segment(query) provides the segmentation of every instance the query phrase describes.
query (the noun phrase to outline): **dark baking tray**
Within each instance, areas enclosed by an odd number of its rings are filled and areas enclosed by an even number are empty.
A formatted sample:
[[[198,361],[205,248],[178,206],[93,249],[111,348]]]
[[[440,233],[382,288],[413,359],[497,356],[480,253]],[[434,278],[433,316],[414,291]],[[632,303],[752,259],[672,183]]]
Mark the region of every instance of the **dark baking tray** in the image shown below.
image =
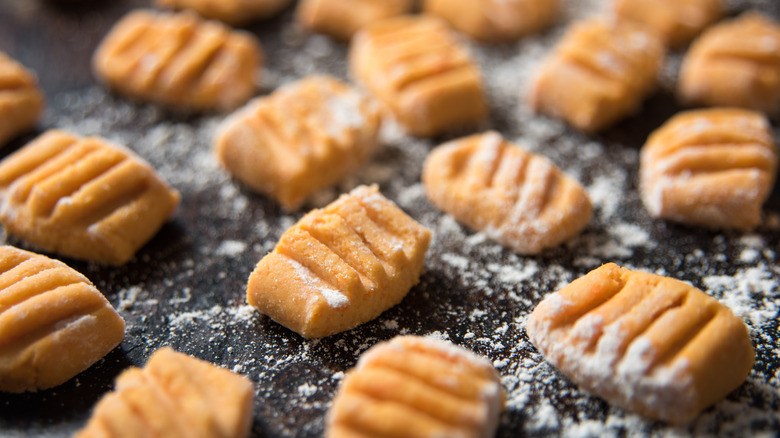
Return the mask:
[[[540,36],[502,47],[468,43],[485,73],[492,110],[489,127],[549,158],[586,185],[594,198],[596,216],[580,238],[535,257],[519,256],[458,225],[427,202],[418,183],[422,160],[432,147],[459,134],[423,141],[386,129],[384,147],[363,170],[298,212],[287,213],[263,196],[251,193],[218,168],[210,153],[211,134],[223,115],[178,113],[115,96],[95,83],[89,68],[92,52],[109,27],[128,10],[149,5],[140,1],[68,1],[6,0],[0,3],[0,48],[36,72],[49,100],[46,115],[37,130],[0,149],[4,157],[47,128],[62,127],[83,134],[101,135],[126,144],[150,161],[184,196],[178,215],[128,264],[116,268],[63,259],[90,278],[126,318],[127,332],[122,344],[94,366],[60,387],[36,393],[0,395],[0,436],[68,436],[84,425],[95,402],[112,386],[113,379],[127,366],[141,366],[154,350],[164,345],[248,375],[257,385],[253,437],[311,437],[323,434],[325,413],[343,375],[369,346],[401,333],[441,336],[487,357],[499,368],[509,401],[496,436],[745,435],[780,431],[780,396],[778,344],[780,197],[776,191],[766,205],[767,221],[753,233],[715,232],[653,220],[644,210],[636,192],[638,152],[648,133],[678,110],[669,87],[680,55],[672,55],[664,84],[639,113],[599,136],[586,137],[555,121],[529,114],[519,100],[535,62],[547,52],[569,21],[604,2],[570,1],[561,24]],[[685,428],[646,421],[583,392],[549,366],[528,342],[523,327],[526,316],[546,294],[607,261],[684,279],[735,306],[748,320],[759,357],[747,383]],[[422,280],[400,304],[358,329],[319,340],[305,340],[245,306],[244,291],[248,274],[286,228],[309,209],[358,184],[378,182],[383,193],[435,232]],[[321,37],[307,37],[294,29],[292,7],[277,18],[247,27],[261,39],[267,60],[261,95],[292,79],[320,71],[346,79],[346,47]],[[752,6],[780,18],[776,1],[729,2],[731,14]],[[24,246],[22,242],[9,237],[8,243]]]

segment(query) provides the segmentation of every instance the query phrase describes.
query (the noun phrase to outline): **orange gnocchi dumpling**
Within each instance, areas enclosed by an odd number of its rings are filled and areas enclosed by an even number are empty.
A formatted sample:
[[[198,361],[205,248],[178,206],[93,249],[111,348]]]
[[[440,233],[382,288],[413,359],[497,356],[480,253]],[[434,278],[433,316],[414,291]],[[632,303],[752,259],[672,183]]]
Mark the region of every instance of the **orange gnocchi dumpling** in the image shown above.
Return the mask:
[[[646,26],[673,47],[683,46],[688,43],[710,24],[716,21],[723,15],[724,9],[723,0],[656,0],[652,1],[640,0],[615,0],[613,4],[613,11],[618,19],[637,22]]]
[[[33,74],[4,53],[0,51],[0,147],[14,137],[30,129],[35,125],[43,110],[44,104],[44,97]]]
[[[551,24],[557,17],[560,10],[560,0],[426,0],[423,4],[423,10],[428,13],[442,17],[456,29],[476,39],[488,42],[507,42],[519,39],[520,37],[538,32]]]
[[[592,215],[592,205],[583,187],[542,156],[528,152],[508,142],[496,132],[489,132],[460,139],[438,147],[431,152],[424,164],[422,178],[428,198],[436,206],[472,228],[482,231],[491,238],[522,254],[536,254],[549,247],[555,246],[577,235],[588,223]]]
[[[8,233],[18,237],[36,247],[70,257],[114,265],[124,264],[172,217],[180,201],[179,193],[168,186],[146,162],[129,150],[98,137],[83,138],[58,130],[50,130],[0,162],[0,220]]]
[[[631,270],[609,263],[572,282],[540,303],[528,319],[526,330],[531,341],[547,360],[575,383],[610,402],[651,418],[676,423],[685,423],[741,385],[752,368],[755,356],[747,326],[730,309],[700,290],[681,281],[667,277]]]
[[[348,41],[357,31],[366,26],[379,21],[411,12],[414,2],[413,0],[302,0],[299,4],[297,12],[297,20],[304,28],[314,32],[326,34],[340,41]]]
[[[124,321],[105,298],[86,277],[60,261],[9,246],[0,246],[0,391],[12,392],[35,391],[60,385],[88,368],[115,348],[123,340],[125,327]]]
[[[494,436],[503,406],[503,394],[498,374],[489,361],[449,342],[416,336],[398,336],[389,341],[378,344],[362,354],[356,366],[344,378],[328,412],[325,437],[330,438],[354,437],[379,438],[436,437],[471,437],[488,438]]]
[[[749,229],[759,224],[763,204],[772,191],[777,170],[778,153],[768,121],[762,114],[747,110],[718,108],[685,112],[675,116],[650,135],[640,154],[640,193],[645,206],[652,216],[712,228],[728,228]]]
[[[323,337],[353,328],[376,317],[382,312],[398,303],[418,281],[424,266],[425,256],[430,240],[430,231],[412,219],[393,203],[380,194],[376,186],[360,186],[322,209],[313,210],[283,234],[273,251],[262,258],[250,276],[247,288],[247,301],[254,307],[277,322],[307,338]]]
[[[351,74],[386,105],[409,134],[422,137],[434,136],[448,130],[476,125],[487,116],[487,106],[480,72],[453,32],[443,20],[432,16],[404,16],[382,21],[362,29],[353,39],[349,56]]]
[[[560,118],[576,128],[589,133],[601,131],[637,110],[645,98],[656,87],[657,77],[665,57],[665,50],[662,41],[644,28],[632,23],[601,19],[592,19],[573,24],[557,45],[549,59],[544,63],[528,97],[530,106],[537,112]]]
[[[226,169],[252,189],[270,196],[287,209],[295,209],[316,191],[335,184],[366,161],[377,147],[381,118],[379,107],[365,95],[334,78],[326,76],[312,76],[283,87],[267,97],[257,99],[230,117],[221,125],[214,146],[217,156]]]
[[[691,46],[683,61],[678,86],[678,94],[682,102],[689,105],[738,107],[760,111],[774,115],[780,115],[780,25],[774,21],[757,13],[753,12],[714,26],[703,33]]]
[[[280,12],[291,3],[291,0],[155,0],[157,6],[174,9],[188,9],[197,12],[200,16],[210,19],[216,19],[235,26],[270,17]]]
[[[143,369],[131,367],[117,377],[114,390],[103,397],[95,407],[91,417],[85,427],[75,434],[74,438],[125,437],[135,437],[244,438],[249,436],[252,419],[254,390],[252,382],[247,378],[211,364],[164,347],[153,354]]]
[[[93,57],[93,69],[96,76],[118,92],[137,99],[185,109],[200,110],[230,110],[246,102],[254,93],[262,62],[262,51],[259,41],[249,33],[232,30],[218,21],[205,21],[192,13],[168,13],[139,10],[128,14],[117,23],[100,44]]]

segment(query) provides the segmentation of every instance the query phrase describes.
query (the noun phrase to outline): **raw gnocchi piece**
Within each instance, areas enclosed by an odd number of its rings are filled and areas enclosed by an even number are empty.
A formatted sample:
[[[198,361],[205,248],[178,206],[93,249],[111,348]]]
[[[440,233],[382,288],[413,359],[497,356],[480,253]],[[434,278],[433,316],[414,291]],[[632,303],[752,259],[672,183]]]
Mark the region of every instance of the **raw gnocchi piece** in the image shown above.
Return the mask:
[[[430,231],[409,217],[393,203],[380,194],[376,186],[360,186],[322,209],[313,210],[283,234],[273,251],[262,258],[250,276],[247,288],[247,302],[277,322],[307,338],[319,338],[347,330],[372,319],[399,302],[418,281],[424,266],[425,256],[430,240]]]
[[[748,110],[720,108],[716,109],[689,111],[675,116],[650,135],[640,154],[640,192],[644,205],[652,216],[712,228],[751,229],[760,223],[763,204],[773,189],[777,168],[777,150],[769,123],[762,114]]]
[[[179,193],[168,186],[146,162],[129,150],[98,137],[82,138],[60,130],[50,130],[0,162],[0,220],[8,232],[36,247],[70,257],[113,265],[124,264],[172,217],[180,201]]]
[[[115,348],[123,340],[125,327],[124,321],[105,298],[86,277],[60,261],[9,246],[0,246],[0,391],[12,392],[35,391],[58,386],[85,370]]]
[[[763,112],[773,115],[780,115],[780,24],[755,12],[744,14],[737,18],[714,26],[703,33],[691,46],[683,61],[678,86],[678,94],[682,102],[687,105],[739,107]]]
[[[492,239],[520,253],[535,254],[546,248],[558,245],[578,234],[588,223],[592,215],[592,205],[583,187],[576,181],[568,177],[546,158],[526,151],[508,142],[495,131],[456,140],[436,148],[425,161],[422,178],[428,198],[436,206],[472,228],[482,231]]]
[[[133,437],[244,438],[249,436],[252,419],[254,389],[251,381],[247,378],[211,364],[164,347],[156,351],[149,359],[145,367],[141,369],[133,367],[120,374],[116,381],[114,390],[103,397],[95,407],[90,419],[84,428],[75,434],[75,438],[120,437]]]
[[[548,26],[557,18],[560,11],[560,0],[426,0],[423,5],[424,12],[442,17],[456,29],[478,40],[489,42],[509,42],[540,31]]]
[[[613,12],[618,19],[637,22],[646,26],[673,47],[685,46],[705,28],[720,18],[723,14],[723,0],[656,0],[652,1],[640,0],[615,0],[613,4]]]
[[[297,20],[304,28],[314,32],[326,34],[340,41],[348,41],[357,31],[366,26],[379,21],[411,12],[414,2],[413,0],[302,0],[299,4],[297,12]]]
[[[367,161],[376,148],[381,120],[379,108],[370,98],[336,79],[328,76],[312,76],[281,88],[269,96],[255,100],[222,123],[216,139],[214,148],[219,159],[226,169],[252,189],[270,196],[289,210],[297,208],[313,193],[336,183]]]
[[[434,16],[404,16],[383,21],[362,29],[353,39],[349,57],[351,74],[388,107],[398,121],[409,134],[422,137],[433,136],[449,130],[477,125],[487,116],[487,107],[480,71],[444,21]]]
[[[747,326],[727,307],[698,289],[676,279],[625,269],[609,263],[576,280],[544,300],[535,309],[528,320],[526,330],[531,341],[547,360],[577,384],[610,402],[651,418],[676,423],[684,423],[693,419],[705,408],[715,403],[742,384],[752,367],[755,357]]]
[[[661,40],[638,25],[632,23],[601,19],[591,19],[572,25],[542,67],[528,97],[531,108],[537,112],[560,118],[576,128],[589,133],[601,131],[638,110],[642,102],[656,86],[657,78],[665,56],[665,49]]]
[[[119,93],[141,100],[153,102],[177,108],[196,110],[231,110],[245,103],[254,93],[262,64],[263,55],[259,41],[249,33],[232,30],[218,21],[204,21],[193,13],[167,13],[138,10],[128,14],[117,23],[100,44],[93,57],[93,69],[96,76]]]
[[[330,438],[354,437],[399,438],[416,437],[488,438],[494,436],[503,406],[503,395],[498,374],[492,364],[484,358],[446,341],[415,336],[398,336],[389,341],[378,344],[362,354],[356,366],[343,380],[328,414],[325,437]]]

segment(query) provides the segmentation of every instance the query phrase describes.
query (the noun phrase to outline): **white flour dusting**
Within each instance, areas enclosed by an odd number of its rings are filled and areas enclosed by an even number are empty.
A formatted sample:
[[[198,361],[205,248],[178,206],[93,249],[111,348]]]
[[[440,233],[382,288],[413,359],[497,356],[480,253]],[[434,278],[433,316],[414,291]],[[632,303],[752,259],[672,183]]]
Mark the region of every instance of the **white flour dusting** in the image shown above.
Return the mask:
[[[245,242],[233,240],[226,240],[221,242],[219,246],[215,251],[215,255],[229,257],[234,257],[246,251],[247,244]]]
[[[740,269],[732,275],[712,275],[704,277],[702,281],[707,290],[734,311],[738,316],[751,322],[753,328],[761,327],[766,323],[774,320],[778,317],[780,298],[780,288],[778,282],[780,275],[780,269],[772,267],[762,262],[755,266]]]

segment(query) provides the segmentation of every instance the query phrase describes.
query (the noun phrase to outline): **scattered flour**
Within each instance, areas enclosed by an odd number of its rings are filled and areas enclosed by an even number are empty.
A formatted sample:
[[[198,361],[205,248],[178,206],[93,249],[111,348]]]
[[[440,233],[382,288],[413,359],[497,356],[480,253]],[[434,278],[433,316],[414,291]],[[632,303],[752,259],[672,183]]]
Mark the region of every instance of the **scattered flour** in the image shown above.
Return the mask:
[[[780,275],[780,269],[762,263],[754,267],[742,268],[732,275],[712,275],[704,277],[702,281],[708,291],[729,307],[735,314],[751,323],[754,329],[761,328],[765,323],[778,319],[780,300],[780,286],[778,282]]]
[[[499,280],[505,283],[515,284],[530,280],[532,278],[538,273],[540,268],[536,262],[532,260],[528,260],[525,265],[519,268],[514,266],[510,266],[491,263],[486,266],[487,270],[496,273]]]
[[[603,220],[608,220],[617,212],[620,205],[621,197],[615,195],[616,188],[624,188],[627,177],[626,172],[622,169],[617,169],[614,175],[603,175],[597,176],[593,183],[587,187],[587,192],[594,205],[598,208],[598,212]]]
[[[231,257],[235,257],[242,253],[246,252],[247,245],[245,242],[233,240],[226,240],[221,242],[219,246],[215,251],[215,255],[220,256]]]
[[[440,340],[447,340],[449,339],[449,335],[445,332],[438,331],[434,331],[429,333],[425,336],[435,339]]]
[[[439,142],[408,137],[392,120],[381,128],[382,147],[372,162],[337,187],[322,192],[312,204],[321,206],[360,183],[378,182],[383,193],[432,230],[433,237],[422,281],[399,305],[359,329],[320,340],[304,340],[246,305],[243,288],[253,265],[304,212],[282,212],[266,199],[237,184],[216,164],[210,143],[223,116],[174,117],[162,110],[116,97],[97,86],[53,96],[43,125],[67,129],[83,135],[102,135],[143,155],[184,197],[183,208],[195,208],[209,226],[179,223],[197,257],[157,267],[144,279],[106,277],[123,285],[110,298],[129,325],[125,344],[142,346],[145,352],[167,343],[195,351],[257,381],[256,416],[263,418],[264,436],[322,436],[324,413],[339,383],[364,350],[398,333],[420,334],[450,340],[489,358],[499,371],[506,394],[506,411],[497,436],[563,436],[568,437],[733,435],[763,427],[772,432],[780,428],[776,413],[780,407],[777,335],[780,270],[776,256],[780,215],[771,211],[759,232],[709,235],[649,219],[634,191],[638,149],[625,147],[606,137],[589,137],[573,131],[557,120],[531,114],[523,97],[537,69],[565,29],[562,25],[510,45],[494,46],[468,43],[483,70],[488,97],[497,110],[489,127],[536,153],[543,154],[585,185],[595,208],[595,218],[582,235],[563,246],[532,257],[520,257],[432,208],[419,178],[423,160]],[[674,276],[701,286],[749,323],[762,363],[744,386],[686,428],[675,428],[614,408],[582,391],[551,367],[528,341],[524,327],[528,314],[544,297],[607,261]],[[308,37],[286,24],[278,41],[293,53],[285,57],[271,52],[262,85],[270,89],[317,71],[346,77],[344,64],[331,61],[346,55],[346,47],[321,37]],[[604,10],[607,0],[567,0],[563,23]],[[663,87],[671,90],[681,56],[673,53],[663,75]],[[733,1],[728,2],[730,10],[749,5],[771,7],[767,1]],[[344,298],[325,291],[334,307],[348,305]],[[206,275],[213,290],[194,288]],[[670,238],[693,235],[694,239],[679,245]]]
[[[306,397],[310,397],[314,395],[318,390],[318,387],[310,384],[309,383],[305,383],[299,386],[298,385],[297,391],[299,395],[299,396]]]
[[[458,255],[453,253],[448,253],[441,256],[442,261],[451,266],[455,268],[460,270],[464,270],[468,268],[470,263],[469,259],[463,256]]]
[[[751,248],[747,248],[741,251],[739,258],[739,261],[746,264],[755,263],[760,258],[761,254],[758,250]]]
[[[399,325],[397,320],[388,320],[383,322],[384,327],[390,330],[395,330],[399,328]]]

